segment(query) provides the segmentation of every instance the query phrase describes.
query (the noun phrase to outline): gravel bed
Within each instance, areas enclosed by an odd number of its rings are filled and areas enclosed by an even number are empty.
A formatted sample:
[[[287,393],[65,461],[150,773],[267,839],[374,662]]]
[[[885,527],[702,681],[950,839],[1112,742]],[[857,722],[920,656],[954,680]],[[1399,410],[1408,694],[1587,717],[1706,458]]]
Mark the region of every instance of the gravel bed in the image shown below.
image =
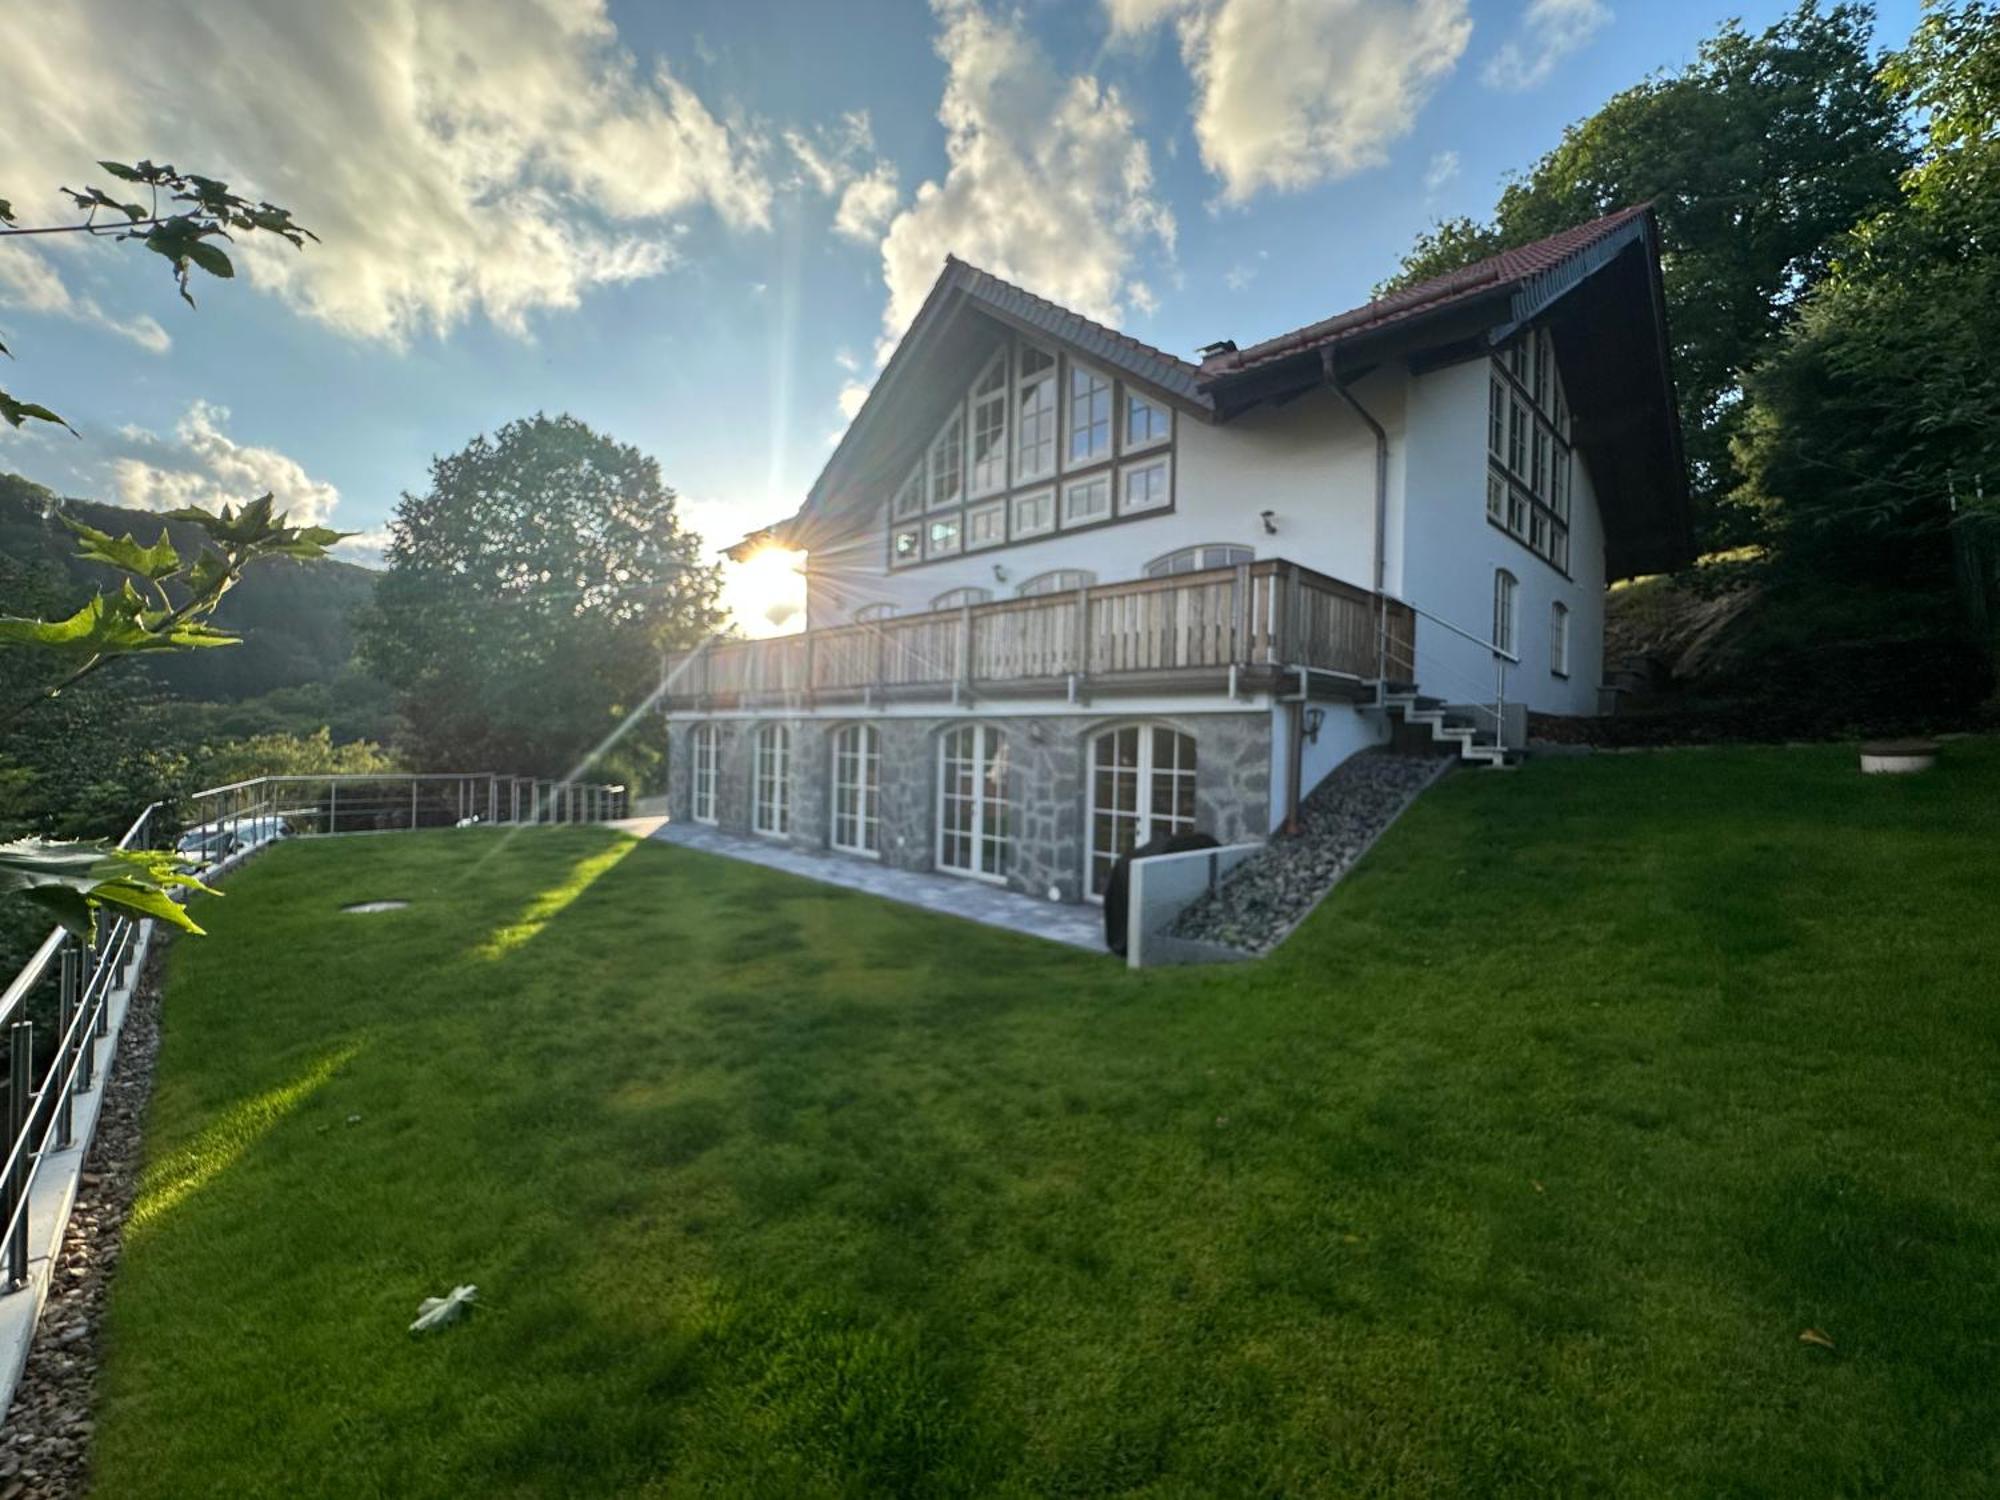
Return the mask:
[[[0,1500],[83,1495],[85,1491],[102,1316],[109,1283],[120,1254],[123,1223],[133,1201],[140,1164],[143,1117],[152,1086],[159,1039],[159,993],[161,966],[168,944],[157,928],[147,964],[127,1010],[95,1135],[80,1178],[77,1200],[56,1263],[54,1278],[20,1382],[0,1430]]]
[[[1273,949],[1337,882],[1413,796],[1455,763],[1448,757],[1369,750],[1349,758],[1324,779],[1300,806],[1300,833],[1274,835],[1266,847],[1239,866],[1217,890],[1198,899],[1181,914],[1171,930],[1174,936],[1223,944],[1258,956]]]

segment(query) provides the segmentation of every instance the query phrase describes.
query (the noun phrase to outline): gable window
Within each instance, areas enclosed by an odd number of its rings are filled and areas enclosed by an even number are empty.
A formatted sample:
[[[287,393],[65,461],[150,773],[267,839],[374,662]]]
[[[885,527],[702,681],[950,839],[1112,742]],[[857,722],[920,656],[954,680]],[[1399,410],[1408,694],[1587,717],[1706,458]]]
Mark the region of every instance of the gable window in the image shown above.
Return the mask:
[[[1128,452],[1166,441],[1171,437],[1171,413],[1165,406],[1133,392],[1128,388],[1125,396],[1123,445]]]
[[[1140,725],[1110,730],[1093,738],[1091,752],[1088,867],[1090,894],[1100,897],[1119,858],[1154,838],[1194,827],[1196,813],[1196,743],[1193,737],[1162,726]]]
[[[1515,656],[1515,618],[1518,581],[1510,571],[1497,569],[1494,578],[1492,643],[1495,650],[1509,657]]]
[[[1013,520],[1012,535],[1017,540],[1046,534],[1054,530],[1055,522],[1055,503],[1053,490],[1042,490],[1016,496],[1013,501]]]
[[[928,505],[932,509],[957,503],[963,492],[963,414],[955,412],[933,442],[927,458],[928,478]]]
[[[970,491],[975,495],[989,494],[1004,487],[1006,480],[1007,442],[1007,359],[1004,347],[995,356],[974,388],[971,403]]]
[[[1108,474],[1099,474],[1086,479],[1070,481],[1063,488],[1062,524],[1066,527],[1081,525],[1108,518],[1111,513],[1111,486]]]
[[[908,565],[921,559],[923,530],[921,526],[906,526],[893,529],[891,536],[891,564],[898,567]]]
[[[934,611],[952,610],[988,602],[991,597],[990,591],[981,587],[961,587],[941,593],[932,600],[931,607]]]
[[[1069,378],[1066,465],[1075,467],[1108,458],[1111,452],[1112,384],[1108,378],[1083,365],[1072,365]]]
[[[753,831],[766,836],[787,837],[790,831],[790,785],[791,732],[784,724],[768,723],[759,726],[754,743],[753,768]]]
[[[1014,836],[1008,746],[997,727],[977,724],[958,727],[941,736],[936,861],[939,869],[1002,883],[1010,863]]]
[[[719,757],[718,728],[715,724],[705,723],[695,727],[692,743],[691,814],[695,822],[713,824],[717,821],[716,796]]]
[[[880,735],[873,725],[851,725],[838,730],[833,741],[833,799],[830,841],[834,849],[879,858]]]
[[[929,522],[925,548],[925,557],[954,556],[962,550],[963,530],[961,517],[956,514],[934,518]]]
[[[1018,586],[1016,592],[1018,597],[1032,597],[1068,593],[1091,586],[1095,580],[1094,575],[1086,570],[1065,568],[1050,570],[1032,577]]]
[[[1020,346],[1016,423],[1015,478],[1017,482],[1046,477],[1055,471],[1057,434],[1056,361],[1052,355],[1030,345]]]
[[[854,618],[857,623],[874,623],[894,618],[900,613],[897,605],[879,602],[865,605],[855,610]]]
[[[1170,504],[1171,494],[1169,458],[1162,456],[1142,463],[1125,466],[1121,472],[1119,510],[1121,515],[1165,508]]]
[[[1486,511],[1489,519],[1564,573],[1568,571],[1572,455],[1567,439],[1569,417],[1552,337],[1545,328],[1530,331],[1494,360],[1490,370],[1487,427],[1489,462]]]
[[[896,494],[891,512],[896,519],[906,519],[921,514],[924,508],[924,468],[920,463],[911,473]]]
[[[1254,550],[1248,547],[1228,544],[1205,544],[1176,550],[1153,560],[1144,567],[1146,577],[1160,577],[1239,565],[1254,560]]]
[[[965,513],[965,546],[968,551],[1003,544],[1006,539],[1007,504],[1004,498],[969,507]]]
[[[1550,668],[1553,675],[1566,678],[1569,674],[1569,609],[1563,602],[1552,602],[1551,614]]]

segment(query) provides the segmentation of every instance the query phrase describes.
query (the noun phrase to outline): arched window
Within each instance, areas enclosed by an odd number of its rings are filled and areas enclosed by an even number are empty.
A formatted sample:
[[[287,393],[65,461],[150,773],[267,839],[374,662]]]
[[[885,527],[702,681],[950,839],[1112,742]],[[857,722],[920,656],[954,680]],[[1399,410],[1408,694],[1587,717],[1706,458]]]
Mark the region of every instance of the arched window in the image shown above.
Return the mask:
[[[1205,544],[1179,549],[1155,559],[1147,564],[1144,571],[1146,577],[1159,577],[1238,565],[1254,560],[1254,548],[1231,544]]]
[[[1067,568],[1046,571],[1033,576],[1019,585],[1016,592],[1020,598],[1074,592],[1095,583],[1095,575],[1087,570]]]
[[[767,836],[786,837],[790,832],[790,791],[791,733],[787,724],[767,723],[758,728],[754,744],[753,771],[753,831]]]
[[[999,730],[991,725],[973,724],[952,729],[939,738],[940,767],[936,862],[941,870],[1003,883],[1010,864],[1014,834],[1008,745]]]
[[[1163,725],[1131,725],[1105,731],[1092,738],[1089,790],[1089,887],[1092,895],[1101,895],[1119,857],[1155,837],[1195,826],[1196,740]]]
[[[710,825],[717,821],[716,803],[719,757],[719,728],[711,722],[695,726],[692,738],[691,814],[694,821]]]
[[[1514,575],[1505,569],[1499,569],[1494,576],[1493,617],[1492,645],[1498,652],[1509,656],[1516,656],[1516,599],[1518,583]]]
[[[872,725],[849,725],[839,730],[832,739],[833,781],[831,844],[835,849],[879,858],[880,732]]]
[[[854,613],[854,619],[859,623],[879,622],[896,617],[899,611],[898,606],[888,603],[872,603],[859,607]]]
[[[961,587],[941,593],[932,600],[931,609],[938,611],[955,609],[987,602],[992,598],[990,591],[981,587]]]

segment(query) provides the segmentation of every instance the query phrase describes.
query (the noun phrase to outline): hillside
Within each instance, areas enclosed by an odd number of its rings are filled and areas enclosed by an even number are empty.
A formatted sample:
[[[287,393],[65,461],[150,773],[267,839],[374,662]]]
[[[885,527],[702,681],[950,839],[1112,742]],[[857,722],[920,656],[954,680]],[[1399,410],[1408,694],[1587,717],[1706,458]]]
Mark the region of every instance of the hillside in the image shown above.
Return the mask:
[[[187,653],[143,663],[143,669],[162,690],[179,698],[232,704],[282,689],[334,681],[355,654],[351,615],[372,596],[374,573],[355,565],[332,560],[306,563],[276,560],[259,564],[223,602],[215,622],[244,636],[243,643],[228,650]],[[81,604],[93,587],[118,582],[115,570],[75,559],[75,538],[52,514],[57,498],[51,491],[18,475],[0,474],[0,554],[32,567],[60,569],[74,586],[74,603]],[[203,540],[198,527],[165,521],[157,514],[79,499],[61,501],[77,518],[116,535],[129,531],[150,542],[164,524],[177,548],[190,555]]]

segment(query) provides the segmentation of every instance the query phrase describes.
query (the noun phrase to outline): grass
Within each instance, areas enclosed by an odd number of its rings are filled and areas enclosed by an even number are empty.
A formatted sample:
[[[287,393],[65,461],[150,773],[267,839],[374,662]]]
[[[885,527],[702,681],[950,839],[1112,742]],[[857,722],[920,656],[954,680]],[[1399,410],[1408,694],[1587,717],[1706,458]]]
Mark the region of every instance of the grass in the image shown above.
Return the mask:
[[[147,1172],[111,1307],[94,1476],[105,1496],[274,1495],[1979,1495],[2000,1483],[2000,1185],[1994,851],[2000,847],[2000,742],[1958,741],[1930,777],[1863,780],[1836,749],[1610,756],[1451,779],[1424,798],[1276,958],[1240,968],[1131,976],[1107,961],[700,855],[587,830],[426,834],[281,846],[200,912],[213,937],[174,948]],[[483,1299],[470,1323],[423,1342],[404,1334],[420,1298],[469,1280]],[[407,911],[347,918],[340,903],[403,896]]]

